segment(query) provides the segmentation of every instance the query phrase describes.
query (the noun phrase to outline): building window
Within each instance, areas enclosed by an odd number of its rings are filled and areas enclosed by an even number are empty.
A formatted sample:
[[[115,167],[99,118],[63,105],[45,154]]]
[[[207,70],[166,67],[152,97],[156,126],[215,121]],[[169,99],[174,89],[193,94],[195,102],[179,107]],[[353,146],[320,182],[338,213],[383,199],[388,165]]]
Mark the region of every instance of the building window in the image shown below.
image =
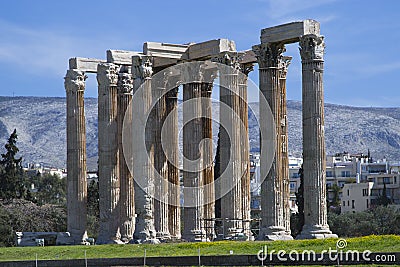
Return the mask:
[[[295,190],[296,188],[296,183],[294,182],[290,182],[290,190]]]
[[[366,204],[368,210],[369,207],[369,201],[370,200],[366,199]]]
[[[341,177],[350,177],[351,176],[350,171],[342,171],[341,173]]]
[[[355,207],[355,200],[352,200],[352,209],[356,208]]]
[[[347,206],[350,206],[350,203],[348,199],[347,204]]]
[[[362,194],[364,196],[368,196],[369,194],[368,189],[363,189]]]
[[[347,191],[347,196],[349,196],[349,188]]]
[[[327,177],[333,177],[333,172],[331,171],[327,171],[326,174]]]
[[[343,201],[343,207],[345,207],[345,201]]]

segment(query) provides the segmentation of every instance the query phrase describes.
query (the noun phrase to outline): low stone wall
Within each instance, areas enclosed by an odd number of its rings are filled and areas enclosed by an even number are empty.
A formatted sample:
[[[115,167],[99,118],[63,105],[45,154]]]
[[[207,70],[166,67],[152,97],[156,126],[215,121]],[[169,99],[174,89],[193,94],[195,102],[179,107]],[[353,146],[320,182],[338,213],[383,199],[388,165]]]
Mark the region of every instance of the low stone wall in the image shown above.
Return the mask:
[[[327,254],[316,254],[314,258],[321,259],[317,261],[309,260],[308,258],[296,260],[287,259],[286,261],[280,260],[275,253],[271,259],[267,259],[262,263],[256,255],[237,255],[215,256],[201,256],[199,261],[199,256],[169,257],[147,257],[145,262],[146,266],[234,266],[289,265],[338,265],[336,264],[345,265],[368,264],[391,265],[400,264],[400,253],[371,253],[368,257],[370,261],[364,260],[360,254],[360,259],[352,258],[345,260],[345,255],[343,255],[343,260],[338,261]],[[124,258],[102,259],[87,259],[87,266],[105,267],[106,266],[144,266],[144,257],[138,257],[136,258]],[[39,260],[37,266],[45,267],[58,267],[81,266],[86,266],[85,259],[78,259],[76,260]],[[0,267],[35,267],[37,262],[33,261],[0,262]],[[385,257],[386,261],[382,261]]]

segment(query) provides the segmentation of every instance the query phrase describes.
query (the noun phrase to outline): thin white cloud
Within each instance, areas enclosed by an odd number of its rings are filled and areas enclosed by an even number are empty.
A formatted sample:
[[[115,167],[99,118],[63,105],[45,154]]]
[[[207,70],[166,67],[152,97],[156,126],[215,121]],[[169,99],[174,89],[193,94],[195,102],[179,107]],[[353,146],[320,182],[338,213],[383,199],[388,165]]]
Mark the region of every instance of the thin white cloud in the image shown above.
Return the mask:
[[[247,20],[257,22],[267,23],[269,24],[264,26],[272,26],[289,22],[307,19],[315,19],[324,24],[337,19],[337,16],[330,11],[328,14],[311,12],[315,8],[335,2],[339,1],[341,0],[301,0],[303,1],[295,0],[253,0],[256,7],[256,9],[251,9],[251,13],[245,14],[242,16]],[[303,14],[307,11],[307,17]]]
[[[98,57],[105,58],[105,49],[102,44],[107,44],[108,48],[119,41],[107,39],[107,42],[103,42],[97,38],[90,39],[90,36],[83,38],[73,36],[59,32],[50,31],[43,29],[36,29],[23,27],[0,20],[0,63],[12,64],[21,69],[22,72],[37,73],[41,74],[46,73],[49,75],[63,75],[68,67],[68,59],[75,56],[90,57]]]

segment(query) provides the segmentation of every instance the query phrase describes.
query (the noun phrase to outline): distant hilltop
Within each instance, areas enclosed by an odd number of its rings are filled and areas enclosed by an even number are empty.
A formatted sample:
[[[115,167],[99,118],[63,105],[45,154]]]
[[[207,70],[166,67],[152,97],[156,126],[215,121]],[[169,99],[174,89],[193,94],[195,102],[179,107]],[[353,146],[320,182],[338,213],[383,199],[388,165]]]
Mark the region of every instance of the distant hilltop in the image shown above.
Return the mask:
[[[18,146],[25,163],[34,162],[65,169],[66,163],[66,98],[42,97],[0,97],[0,153],[4,153],[4,145],[12,130],[16,127],[18,134]],[[351,153],[357,153],[361,152],[366,154],[369,149],[373,158],[400,161],[400,108],[364,108],[327,104],[325,104],[325,131],[327,154],[332,154],[345,151]],[[86,118],[88,169],[93,170],[97,169],[97,99],[88,97],[85,101]],[[301,102],[295,101],[288,101],[289,141],[289,151],[291,155],[301,157],[302,149],[302,133]],[[257,123],[258,111],[258,103],[251,103],[250,108],[255,112],[249,114],[249,134],[251,151],[259,151],[259,140]],[[213,124],[214,143],[216,144],[218,131],[217,125]],[[219,116],[218,103],[213,103],[214,115]],[[180,109],[179,113],[180,119],[182,114]]]

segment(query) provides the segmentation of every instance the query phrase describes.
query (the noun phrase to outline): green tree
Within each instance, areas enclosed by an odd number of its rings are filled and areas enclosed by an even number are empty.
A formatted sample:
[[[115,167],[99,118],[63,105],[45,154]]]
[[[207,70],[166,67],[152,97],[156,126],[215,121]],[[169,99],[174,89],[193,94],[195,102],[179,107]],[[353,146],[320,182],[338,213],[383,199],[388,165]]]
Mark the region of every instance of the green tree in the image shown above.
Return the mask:
[[[51,175],[49,172],[44,174],[38,174],[37,176],[33,177],[32,182],[35,186],[37,188],[37,192],[33,193],[32,195],[35,200],[39,205],[48,204],[55,204],[62,205],[66,203],[66,179],[61,178],[56,174]]]
[[[66,219],[66,209],[57,205],[50,205],[48,204],[39,206],[29,201],[19,199],[15,199],[6,203],[0,203],[0,246],[15,246],[15,232],[63,232],[67,230]]]
[[[88,232],[89,236],[93,237],[97,237],[98,233],[99,225],[100,214],[99,207],[99,183],[93,180],[88,184],[87,197],[87,214],[88,228]]]
[[[382,184],[384,185],[382,192],[382,194],[377,198],[376,203],[379,207],[379,205],[384,206],[389,206],[387,205],[391,204],[391,199],[387,197],[387,194],[386,183]]]
[[[26,195],[26,189],[24,185],[24,180],[23,171],[21,163],[22,161],[22,157],[18,158],[17,159],[16,154],[20,151],[16,145],[18,136],[15,128],[13,132],[10,136],[5,146],[6,152],[5,154],[1,154],[2,159],[0,161],[0,198],[8,200],[16,198],[24,198]]]

